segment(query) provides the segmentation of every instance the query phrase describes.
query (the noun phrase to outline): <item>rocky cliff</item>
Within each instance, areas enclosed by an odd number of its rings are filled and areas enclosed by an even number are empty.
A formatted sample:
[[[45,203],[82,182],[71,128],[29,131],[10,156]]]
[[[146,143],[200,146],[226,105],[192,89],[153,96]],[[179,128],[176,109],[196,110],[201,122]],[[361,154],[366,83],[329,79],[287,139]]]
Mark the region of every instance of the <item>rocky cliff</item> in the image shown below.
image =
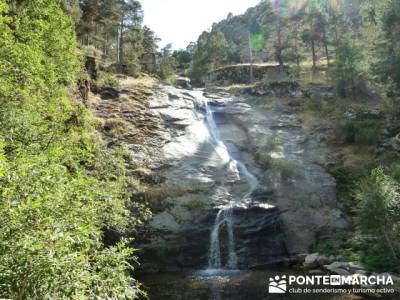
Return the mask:
[[[260,97],[246,96],[234,96],[221,89],[206,92],[202,90],[189,91],[158,84],[145,87],[138,85],[124,85],[120,88],[102,91],[93,106],[96,115],[103,118],[103,130],[111,143],[120,143],[128,149],[130,170],[148,184],[148,189],[136,193],[153,209],[153,217],[137,236],[136,245],[139,249],[143,270],[149,271],[206,268],[208,263],[210,236],[219,207],[244,194],[248,188],[243,171],[233,172],[230,162],[234,159],[241,162],[258,180],[258,184],[249,197],[249,201],[233,208],[233,229],[236,242],[235,246],[239,268],[262,268],[290,256],[307,251],[321,231],[325,233],[347,228],[349,224],[336,199],[335,182],[318,164],[325,159],[324,149],[320,147],[318,134],[307,132],[290,108],[271,105],[268,109],[259,105]],[[265,169],[256,162],[255,158],[258,148],[263,147],[268,137],[279,135],[280,143],[275,155],[290,162],[294,176],[287,176],[279,169]],[[213,134],[207,121],[206,105],[211,107],[213,119],[218,130],[219,138],[227,148],[228,155],[211,141]],[[226,257],[226,232],[221,228],[221,258]]]

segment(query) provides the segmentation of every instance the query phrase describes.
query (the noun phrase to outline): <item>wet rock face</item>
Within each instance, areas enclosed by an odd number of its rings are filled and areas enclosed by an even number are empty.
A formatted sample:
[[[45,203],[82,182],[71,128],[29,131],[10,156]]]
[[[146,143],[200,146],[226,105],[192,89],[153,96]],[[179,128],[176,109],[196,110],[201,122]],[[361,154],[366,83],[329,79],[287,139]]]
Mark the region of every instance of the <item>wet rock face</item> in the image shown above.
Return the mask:
[[[143,271],[166,271],[185,269],[201,269],[207,267],[211,233],[219,207],[232,201],[239,200],[248,190],[248,184],[243,175],[231,171],[230,157],[242,162],[259,181],[259,187],[252,192],[245,206],[236,205],[233,211],[233,230],[235,237],[235,251],[238,257],[238,267],[243,269],[263,268],[287,255],[307,252],[318,234],[345,229],[349,224],[336,199],[335,180],[316,163],[324,160],[325,154],[319,145],[318,134],[308,134],[291,111],[286,108],[263,109],[249,98],[232,98],[223,93],[214,92],[208,95],[219,137],[225,146],[211,142],[214,138],[206,121],[206,110],[202,91],[184,91],[169,87],[161,87],[151,99],[148,106],[148,114],[158,119],[158,136],[169,136],[153,145],[157,158],[157,169],[162,170],[163,180],[159,187],[162,191],[146,229],[136,240]],[[290,163],[298,175],[292,179],[283,176],[281,170],[261,168],[255,160],[256,149],[263,146],[267,137],[278,134],[281,142],[276,154]],[[227,229],[223,224],[220,229],[221,258],[223,265],[227,258]]]
[[[285,244],[284,235],[280,227],[279,218],[279,212],[278,208],[265,206],[257,204],[247,208],[241,207],[234,208],[233,213],[233,218],[236,252],[238,256],[238,267],[241,269],[261,269],[278,262],[287,255]],[[163,271],[175,271],[183,269],[204,269],[208,267],[208,258],[210,243],[210,233],[213,227],[218,210],[214,209],[204,217],[176,228],[169,228],[165,230],[153,231],[153,235],[155,234],[163,238],[159,242],[158,247],[149,246],[144,248],[140,251],[141,263],[144,269],[151,267],[152,270]],[[226,227],[221,225],[220,231],[222,264],[225,265],[228,255],[227,244],[228,246]],[[164,220],[165,224],[170,221]]]
[[[234,225],[236,237],[236,243],[238,258],[238,264],[240,269],[249,269],[264,268],[278,261],[288,254],[286,248],[284,235],[280,227],[279,214],[279,209],[276,207],[270,207],[258,204],[259,205],[252,205],[247,208],[234,208]]]
[[[288,253],[293,254],[306,252],[314,242],[319,233],[327,233],[343,230],[349,227],[349,218],[343,213],[341,204],[336,201],[336,181],[320,166],[326,159],[325,151],[320,145],[318,133],[309,133],[298,120],[294,112],[289,108],[277,105],[273,108],[267,109],[257,105],[259,98],[248,99],[244,104],[243,98],[237,98],[220,109],[224,115],[220,124],[221,137],[228,140],[240,150],[241,159],[252,173],[256,175],[264,189],[273,191],[274,195],[267,202],[278,207],[280,211],[281,228],[285,234]],[[262,150],[271,135],[277,137],[278,141],[276,148],[270,155],[286,163],[285,167],[261,167],[254,160],[257,148],[264,152],[268,150]],[[267,98],[263,98],[264,104],[271,100]],[[246,134],[238,134],[239,131]]]
[[[201,219],[195,220],[191,223],[181,224],[177,230],[171,230],[172,228],[162,230],[153,228],[151,232],[151,243],[143,243],[139,253],[141,264],[141,269],[146,272],[153,271],[160,272],[175,271],[185,269],[195,269],[207,266],[210,231],[214,222],[215,214],[211,213]]]

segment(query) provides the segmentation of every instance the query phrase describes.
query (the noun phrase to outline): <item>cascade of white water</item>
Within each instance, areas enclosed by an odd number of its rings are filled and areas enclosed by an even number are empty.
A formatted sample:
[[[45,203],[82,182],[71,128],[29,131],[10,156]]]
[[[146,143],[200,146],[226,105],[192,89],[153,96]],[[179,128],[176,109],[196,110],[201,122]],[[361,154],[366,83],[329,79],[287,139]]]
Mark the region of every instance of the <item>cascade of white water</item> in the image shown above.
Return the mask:
[[[219,269],[223,268],[232,269],[237,269],[237,256],[235,250],[235,243],[233,225],[233,209],[235,202],[231,201],[230,203],[218,211],[210,237],[210,242],[208,268],[211,269]],[[207,102],[205,100],[206,115],[206,119],[215,148],[216,151],[222,159],[226,159],[230,162],[228,168],[229,172],[237,175],[239,181],[241,176],[244,177],[249,187],[248,191],[243,195],[242,200],[243,202],[247,201],[250,195],[258,185],[258,182],[254,175],[250,173],[246,167],[242,162],[238,161],[230,156],[228,149],[224,142],[220,139],[218,129],[213,117],[212,111]],[[227,243],[228,257],[225,265],[222,265],[220,237],[221,228],[225,228],[227,235]]]

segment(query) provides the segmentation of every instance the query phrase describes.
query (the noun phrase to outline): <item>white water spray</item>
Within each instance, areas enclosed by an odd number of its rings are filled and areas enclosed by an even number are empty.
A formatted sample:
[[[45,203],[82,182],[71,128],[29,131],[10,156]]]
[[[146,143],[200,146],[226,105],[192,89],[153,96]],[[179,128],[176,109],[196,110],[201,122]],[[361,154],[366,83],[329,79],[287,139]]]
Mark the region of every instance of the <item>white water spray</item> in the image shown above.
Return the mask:
[[[240,180],[242,176],[246,180],[249,187],[245,194],[238,201],[231,201],[225,206],[218,211],[210,237],[210,242],[208,266],[208,270],[216,270],[225,269],[234,270],[238,268],[237,263],[237,255],[235,251],[235,244],[233,222],[233,209],[235,205],[248,202],[251,194],[257,186],[258,182],[254,175],[250,173],[243,163],[232,158],[225,143],[220,139],[218,129],[213,117],[212,111],[206,100],[204,103],[206,110],[206,119],[216,151],[221,158],[221,159],[225,159],[229,162],[228,169],[230,174],[227,174],[227,178],[230,178],[232,173],[236,176],[235,180]],[[223,263],[221,253],[221,245],[220,234],[222,229],[225,229],[227,233],[227,244],[228,256],[224,265]]]

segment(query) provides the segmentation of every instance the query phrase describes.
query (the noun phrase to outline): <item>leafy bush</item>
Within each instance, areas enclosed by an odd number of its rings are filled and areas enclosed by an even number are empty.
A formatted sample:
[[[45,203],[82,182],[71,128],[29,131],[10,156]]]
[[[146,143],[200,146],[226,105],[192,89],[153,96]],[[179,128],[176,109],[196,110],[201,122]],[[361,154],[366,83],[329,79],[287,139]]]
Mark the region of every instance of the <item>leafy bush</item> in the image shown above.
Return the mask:
[[[323,109],[323,100],[319,97],[318,96],[313,94],[309,100],[308,100],[306,104],[306,108],[311,111],[317,112],[321,112]]]
[[[336,235],[320,239],[312,250],[328,256],[336,256],[340,255],[346,260],[357,261],[360,259],[359,252],[359,245],[353,239],[349,238],[349,235],[343,234],[334,234]]]
[[[400,182],[400,163],[398,162],[394,163],[393,163],[390,169],[390,173],[391,177],[395,179],[396,181]]]
[[[300,174],[295,165],[289,160],[284,158],[274,157],[270,154],[279,150],[281,146],[281,142],[280,137],[276,134],[272,135],[267,137],[265,141],[261,147],[257,149],[255,156],[256,161],[264,168],[279,172],[283,179],[298,178]]]
[[[367,119],[365,120],[350,120],[345,123],[344,128],[345,141],[350,144],[355,143],[355,144],[372,145],[376,144],[379,140],[382,129],[382,125],[381,121],[372,119]]]
[[[173,78],[176,73],[177,67],[178,67],[178,63],[176,59],[172,54],[172,44],[167,44],[162,50],[162,55],[159,68],[158,74],[162,80],[173,80],[170,78]]]
[[[368,178],[361,182],[355,193],[355,197],[358,202],[357,209],[357,216],[356,220],[364,236],[364,245],[361,258],[371,270],[389,270],[400,271],[400,236],[399,232],[400,220],[400,188],[398,183],[390,177],[384,174],[382,168],[376,168]]]
[[[360,261],[364,264],[369,271],[376,272],[400,272],[399,261],[398,259],[394,259],[390,253],[392,252],[390,248],[387,243],[380,238],[375,238],[377,239],[365,240],[363,242],[361,248],[359,251],[359,257]]]
[[[228,58],[229,50],[229,45],[225,38],[223,32],[216,25],[212,27],[211,31],[201,35],[195,47],[193,56],[192,61],[188,70],[187,75],[191,78],[193,83],[202,83],[202,78],[208,75],[208,73],[213,71],[219,66],[226,62]]]
[[[281,145],[281,141],[280,137],[276,134],[274,134],[267,137],[263,145],[262,146],[262,150],[269,153],[271,152],[278,151]]]
[[[295,164],[288,160],[283,158],[275,158],[272,160],[272,164],[271,169],[279,172],[283,179],[299,178],[300,174]]]
[[[97,85],[102,86],[114,87],[118,87],[119,86],[119,82],[117,78],[112,74],[107,72],[102,72],[102,71],[98,73]]]
[[[363,50],[356,40],[345,39],[336,51],[336,57],[334,63],[329,71],[329,75],[334,83],[338,94],[343,97],[349,97],[356,98],[367,94],[366,80],[366,73],[364,61]]]
[[[273,163],[273,159],[274,160],[269,153],[265,153],[262,149],[258,149],[256,152],[255,158],[258,164],[262,166],[265,169],[270,169]]]
[[[0,76],[0,235],[0,298],[28,299],[134,299],[140,295],[139,284],[129,276],[128,272],[132,269],[128,262],[134,253],[126,240],[106,248],[102,241],[104,229],[113,228],[122,231],[129,223],[129,212],[125,206],[130,200],[125,173],[124,162],[119,151],[109,151],[94,133],[94,121],[89,112],[83,105],[77,106],[66,97],[65,87],[73,87],[80,63],[76,56],[76,48],[72,22],[64,15],[58,0],[39,0],[35,1],[16,1],[9,7],[5,1],[0,1],[0,73],[7,76]],[[143,214],[139,211],[134,219],[141,219]]]

